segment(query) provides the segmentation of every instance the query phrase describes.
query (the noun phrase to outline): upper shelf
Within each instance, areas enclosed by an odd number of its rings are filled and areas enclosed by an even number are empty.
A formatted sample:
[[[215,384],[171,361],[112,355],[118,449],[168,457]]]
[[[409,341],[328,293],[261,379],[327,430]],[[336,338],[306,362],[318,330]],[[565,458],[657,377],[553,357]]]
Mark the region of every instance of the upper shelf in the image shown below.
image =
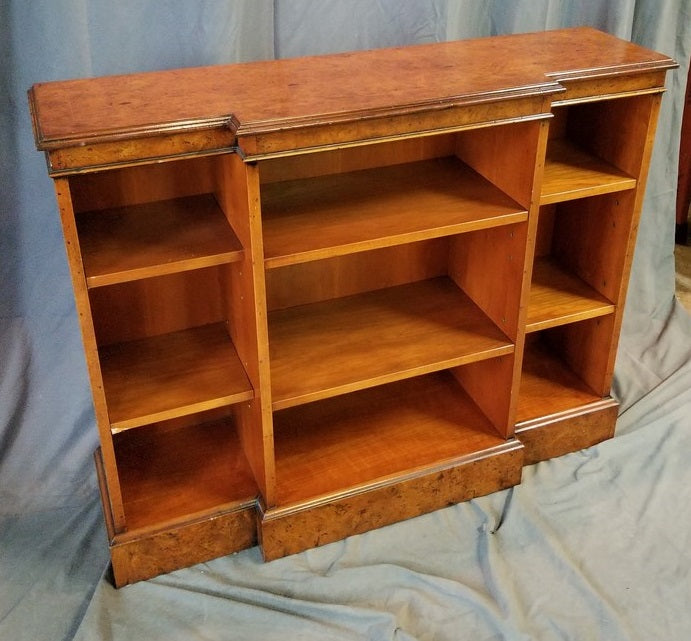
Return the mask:
[[[270,268],[328,257],[524,221],[528,212],[493,185],[455,157],[448,157],[312,178],[265,184],[262,190],[263,233],[266,267]]]
[[[549,142],[547,151],[540,203],[543,205],[636,188],[636,180],[614,166],[578,147],[567,139],[556,139]]]
[[[124,207],[86,212],[78,215],[77,222],[87,287],[96,287],[216,265],[241,260],[242,247],[213,196],[209,194]]]
[[[442,277],[273,312],[269,316],[269,329],[273,409],[277,410],[369,387],[513,352],[513,345],[469,298],[448,278]]]

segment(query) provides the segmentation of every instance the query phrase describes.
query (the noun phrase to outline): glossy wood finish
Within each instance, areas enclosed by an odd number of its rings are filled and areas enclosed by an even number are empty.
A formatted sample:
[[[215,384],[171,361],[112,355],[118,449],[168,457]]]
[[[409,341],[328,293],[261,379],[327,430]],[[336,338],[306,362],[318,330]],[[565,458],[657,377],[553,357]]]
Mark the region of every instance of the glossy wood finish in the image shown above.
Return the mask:
[[[267,561],[367,531],[519,484],[523,462],[523,446],[514,439],[490,450],[479,452],[438,467],[407,475],[399,475],[397,479],[376,483],[344,495],[307,504],[303,507],[289,506],[288,508],[263,511],[259,531],[262,554]]]
[[[580,149],[570,142],[562,140],[554,140],[549,144],[545,165],[545,171],[542,185],[541,204],[547,204],[629,189],[636,187],[636,180],[615,167]]]
[[[527,421],[544,416],[550,416],[568,410],[593,403],[601,398],[596,392],[588,387],[586,383],[559,358],[549,346],[538,340],[531,340],[524,351],[523,369],[516,420],[519,427]]]
[[[609,396],[618,335],[665,72],[676,64],[669,58],[587,28],[459,42],[36,85],[29,94],[37,145],[46,152],[57,193],[101,441],[97,464],[117,586],[253,545],[259,536],[265,558],[272,559],[516,484],[523,465],[592,445],[613,435],[618,405]]]
[[[163,523],[180,521],[181,516],[188,518],[232,509],[252,503],[258,495],[258,489],[238,439],[232,416],[209,422],[180,424],[173,422],[152,424],[128,434],[118,435],[115,440],[116,455],[120,472],[124,505],[129,529],[148,528],[159,528]]]
[[[425,241],[336,256],[326,259],[301,263],[266,271],[267,306],[270,311],[339,298],[448,275],[449,271],[450,245],[451,238],[442,237]]]
[[[224,298],[224,284],[228,279],[226,265],[174,273],[163,276],[140,279],[103,287],[91,288],[88,293],[96,336],[99,346],[141,339],[225,321]]]
[[[565,454],[588,448],[614,436],[619,404],[608,397],[589,404],[575,406],[562,412],[517,424],[516,429],[516,438],[525,446],[524,464],[529,465]]]
[[[110,547],[114,583],[117,587],[152,578],[158,575],[231,554],[256,545],[257,539],[255,501],[246,505],[214,515],[173,525],[168,525],[160,531],[138,532],[132,537],[112,537]]]
[[[88,298],[88,292],[80,254],[78,237],[69,181],[65,179],[56,179],[54,185],[72,283],[90,385],[102,456],[102,474],[105,484],[112,489],[102,497],[105,512],[110,518],[114,532],[121,532],[125,526],[125,519],[119,478],[113,444],[110,435],[110,424],[98,354],[97,339]]]
[[[154,527],[136,528],[121,534],[116,533],[108,507],[111,503],[108,495],[110,487],[106,482],[100,448],[95,455],[95,459],[104,511],[112,562],[113,580],[116,587],[120,587],[189,565],[206,561],[256,545],[255,499],[244,502],[238,501],[218,506],[212,511],[185,518],[160,522]]]
[[[257,167],[245,165],[237,154],[225,155],[218,167],[217,179],[219,199],[229,223],[237,234],[244,249],[242,262],[230,266],[229,292],[225,299],[230,335],[253,388],[254,398],[249,403],[236,406],[236,416],[240,440],[263,497],[271,504],[275,499],[275,472],[272,424],[270,370],[268,354],[266,297],[260,210],[258,193],[259,175]]]
[[[239,136],[247,137],[296,128],[397,115],[413,117],[426,112],[439,113],[453,105],[466,106],[524,96],[536,91],[559,92],[558,80],[602,79],[663,71],[676,65],[671,59],[585,27],[548,32],[362,52],[194,69],[185,69],[34,85],[30,95],[36,139],[41,149],[62,148],[84,144],[231,127]],[[496,65],[495,58],[498,49],[512,65]],[[81,109],[70,108],[77,95]],[[459,65],[458,60],[473,60],[473,65]]]
[[[614,305],[584,282],[564,269],[552,258],[541,258],[534,263],[526,327],[528,333],[568,323],[613,313]]]

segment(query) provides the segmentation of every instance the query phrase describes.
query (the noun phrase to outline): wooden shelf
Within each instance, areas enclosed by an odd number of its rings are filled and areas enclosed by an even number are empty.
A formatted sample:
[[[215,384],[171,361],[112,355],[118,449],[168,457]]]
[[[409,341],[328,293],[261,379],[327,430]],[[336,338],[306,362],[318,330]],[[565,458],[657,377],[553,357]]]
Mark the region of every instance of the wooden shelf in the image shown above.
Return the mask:
[[[274,312],[269,315],[269,334],[273,408],[277,410],[425,373],[511,353],[514,345],[449,278],[443,277]]]
[[[566,139],[554,139],[549,143],[546,156],[540,203],[543,205],[636,188],[636,180],[607,162],[589,153]]]
[[[139,426],[252,399],[253,391],[223,323],[219,323],[139,340],[107,346],[100,349],[102,375],[113,433]]]
[[[115,442],[116,454],[128,529],[156,526],[162,523],[178,520],[211,510],[219,511],[245,506],[250,507],[259,492],[243,452],[232,421],[228,418],[220,421],[171,429],[159,424],[117,435]]]
[[[498,446],[505,445],[506,441],[495,432],[489,422],[448,372],[436,373],[385,385],[275,413],[274,426],[279,505],[283,506],[351,488],[390,476],[448,462]]]
[[[537,340],[528,342],[524,353],[522,374],[516,420],[517,424],[538,417],[551,415],[601,400],[601,397],[597,395],[550,350],[548,346]]]
[[[454,156],[321,177],[265,184],[262,188],[262,202],[263,232],[266,267],[271,268],[338,255],[523,221],[527,220],[527,211]]]
[[[242,259],[242,247],[212,195],[207,194],[131,206],[86,212],[77,217],[84,269],[88,287],[96,287],[216,265],[236,261]]]
[[[562,268],[553,258],[544,257],[535,260],[531,286],[526,325],[526,332],[532,332],[586,319],[609,314],[614,312],[616,306],[579,278]]]

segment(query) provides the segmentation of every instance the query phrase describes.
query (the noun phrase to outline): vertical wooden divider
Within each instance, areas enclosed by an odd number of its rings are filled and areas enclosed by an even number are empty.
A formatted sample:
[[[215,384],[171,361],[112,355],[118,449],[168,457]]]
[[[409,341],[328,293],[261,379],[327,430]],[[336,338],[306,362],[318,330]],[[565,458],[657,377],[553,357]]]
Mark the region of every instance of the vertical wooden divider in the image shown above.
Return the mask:
[[[525,338],[525,326],[537,232],[540,192],[549,127],[547,118],[466,132],[458,136],[457,153],[468,164],[528,210],[527,222],[460,236],[455,239],[450,261],[450,275],[515,344],[514,354],[500,359],[492,359],[454,370],[454,374],[468,391],[502,436],[512,437],[514,430]],[[549,112],[549,99],[543,99],[540,109]]]
[[[103,463],[103,472],[108,485],[108,492],[102,495],[104,506],[111,517],[115,534],[124,531],[126,524],[116,460],[99,359],[97,344],[81,256],[74,212],[68,178],[55,178],[54,184],[61,220],[66,250],[71,277],[91,388],[96,420],[101,444],[101,455]]]
[[[254,389],[254,400],[235,408],[240,440],[266,505],[271,506],[275,501],[275,488],[276,484],[272,416],[266,297],[261,223],[258,167],[254,164],[246,164],[238,154],[232,153],[220,157],[217,174],[218,201],[245,250],[242,262],[230,265],[230,278],[227,315],[231,337]]]

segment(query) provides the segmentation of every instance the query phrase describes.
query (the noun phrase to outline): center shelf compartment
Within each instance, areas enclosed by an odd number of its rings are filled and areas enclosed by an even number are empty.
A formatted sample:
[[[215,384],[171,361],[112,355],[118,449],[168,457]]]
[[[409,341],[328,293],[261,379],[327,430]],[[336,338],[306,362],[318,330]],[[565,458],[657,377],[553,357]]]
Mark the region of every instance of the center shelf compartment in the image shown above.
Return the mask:
[[[450,278],[441,277],[271,312],[269,316],[269,332],[273,409],[277,410],[413,376],[511,353],[514,348],[512,343]]]
[[[455,157],[444,157],[390,166],[378,167],[339,174],[268,183],[262,186],[263,237],[266,268],[271,268],[348,253],[525,221],[528,212],[486,179]]]
[[[341,492],[394,475],[451,463],[472,454],[506,446],[506,440],[499,435],[449,371],[442,371],[280,411],[274,413],[274,424],[278,504],[285,506],[336,492]]]
[[[101,210],[93,210],[79,214],[77,222],[87,287],[96,287],[236,261],[242,258],[241,246],[213,195],[204,194]]]
[[[188,519],[192,516],[212,510],[217,512],[252,505],[259,492],[239,441],[231,416],[197,424],[159,423],[115,435],[114,442],[128,529],[159,525],[165,522]]]
[[[253,390],[227,332],[226,323],[215,323],[167,334],[104,346],[99,349],[104,387],[109,410],[111,429],[114,433],[142,425],[253,399]]]

